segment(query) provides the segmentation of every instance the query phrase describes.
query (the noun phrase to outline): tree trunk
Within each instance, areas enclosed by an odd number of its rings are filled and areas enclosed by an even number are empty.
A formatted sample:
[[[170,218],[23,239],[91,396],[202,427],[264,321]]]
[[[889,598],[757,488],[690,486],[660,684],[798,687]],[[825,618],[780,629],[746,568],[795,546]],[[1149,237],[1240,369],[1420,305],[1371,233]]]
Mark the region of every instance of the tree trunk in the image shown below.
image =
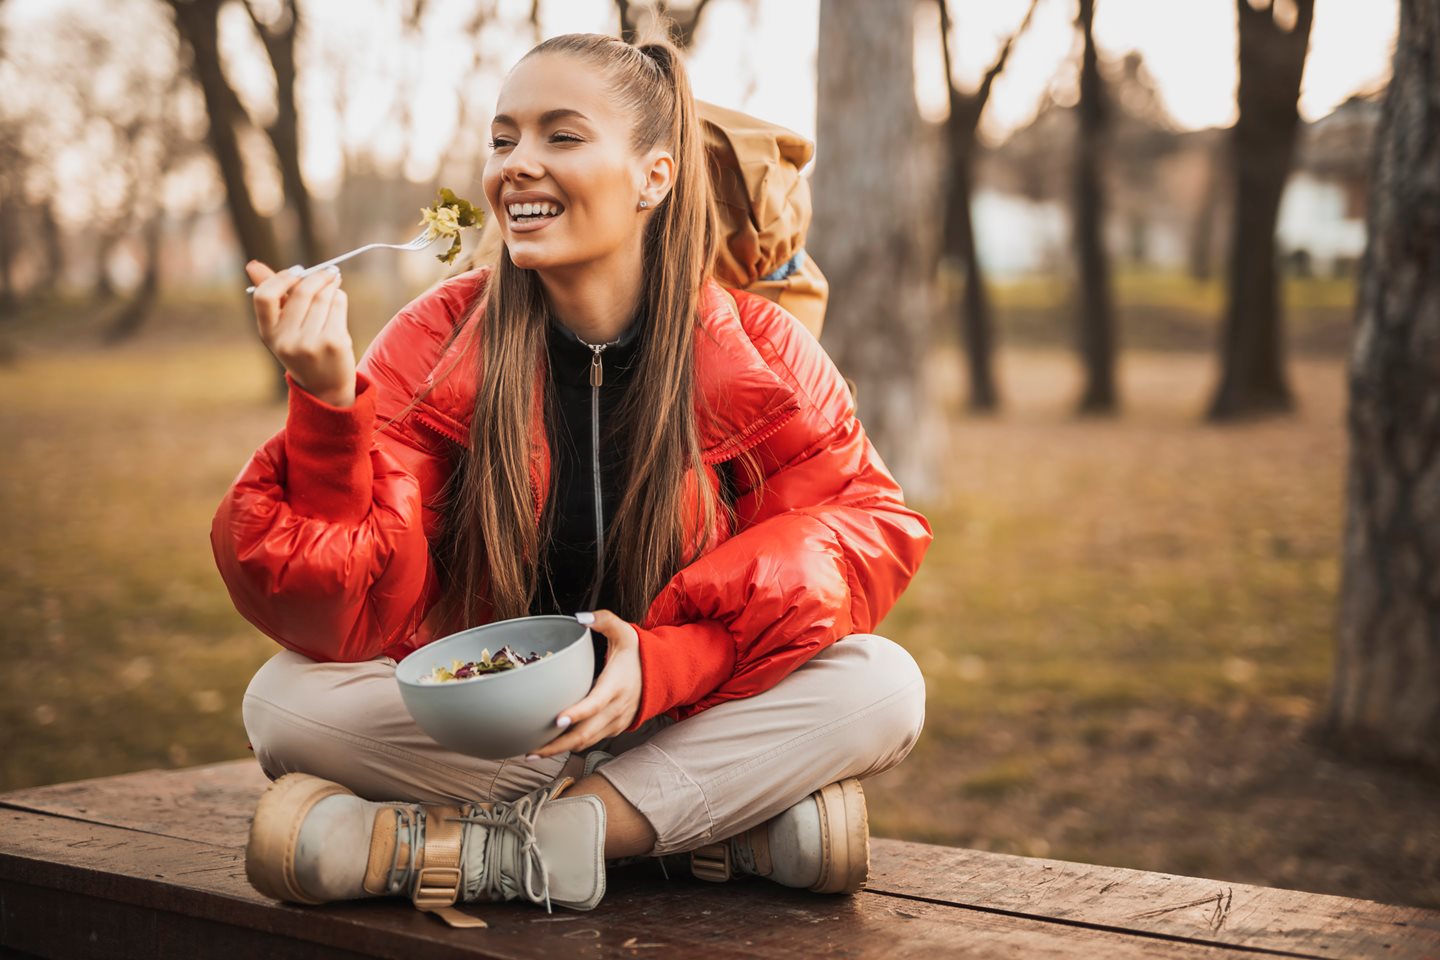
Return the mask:
[[[8,186],[0,184],[0,217],[0,318],[8,319],[19,308],[20,298],[13,276],[13,266],[18,248],[18,239],[15,226],[16,219],[15,212],[17,204]]]
[[[936,438],[929,435],[922,363],[931,322],[930,283],[934,247],[922,233],[935,227],[921,214],[920,185],[930,174],[918,111],[914,100],[913,23],[914,0],[822,0],[819,23],[816,167],[813,176],[814,212],[807,247],[832,281],[832,289],[822,341],[839,368],[856,383],[859,412],[871,441],[910,495],[923,498],[933,491]]]
[[[233,91],[223,73],[218,50],[218,12],[224,0],[170,0],[180,34],[191,53],[191,68],[203,94],[209,119],[207,138],[225,186],[231,221],[245,256],[262,261],[276,268],[281,265],[272,223],[256,210],[245,180],[245,169],[237,132],[242,125],[248,122]]]
[[[297,2],[290,0],[283,5],[281,15],[274,24],[261,21],[250,2],[246,4],[256,29],[265,47],[276,83],[276,117],[266,130],[276,155],[287,204],[295,214],[298,233],[300,262],[311,264],[322,262],[328,255],[316,218],[313,202],[301,170],[298,111],[295,94],[297,73],[295,57],[296,36],[300,25],[300,12]]]
[[[1115,326],[1110,285],[1110,268],[1103,235],[1105,205],[1101,177],[1103,147],[1106,133],[1107,110],[1093,34],[1094,0],[1080,0],[1078,22],[1084,40],[1080,78],[1080,96],[1078,106],[1078,141],[1074,172],[1074,233],[1080,293],[1077,336],[1086,382],[1077,410],[1083,414],[1113,414],[1117,404],[1114,372],[1115,362]]]
[[[62,283],[65,263],[64,240],[58,220],[55,215],[53,201],[47,197],[39,206],[39,214],[45,260],[44,272],[40,276],[37,286],[37,292],[52,296],[58,292]]]
[[[202,90],[209,120],[207,137],[225,187],[232,225],[245,257],[259,260],[276,269],[283,267],[272,223],[256,210],[245,179],[245,169],[237,132],[249,120],[223,72],[218,49],[218,11],[225,0],[169,0],[182,41],[191,54],[191,69]],[[281,365],[276,363],[275,395],[282,399],[288,392]]]
[[[1223,335],[1221,380],[1207,416],[1218,421],[1291,409],[1294,403],[1285,375],[1280,294],[1277,275],[1275,233],[1280,203],[1293,158],[1298,122],[1297,103],[1313,15],[1314,0],[1294,0],[1297,20],[1289,32],[1280,27],[1270,9],[1255,10],[1248,0],[1236,0],[1239,19],[1239,54],[1238,113],[1230,148],[1234,204],[1226,315]]]
[[[999,407],[998,391],[993,373],[993,321],[978,255],[972,212],[977,129],[996,79],[1003,71],[1015,42],[1029,27],[1039,0],[1033,0],[1016,31],[1007,39],[973,95],[964,93],[956,83],[950,44],[951,22],[948,0],[937,0],[949,107],[944,140],[949,152],[943,159],[942,181],[945,209],[941,257],[962,263],[965,287],[957,320],[967,357],[970,389],[969,410],[976,413],[992,412]]]
[[[1334,684],[1325,719],[1325,734],[1344,751],[1416,762],[1440,771],[1440,99],[1440,0],[1402,0],[1393,71],[1374,146],[1366,247],[1357,294],[1356,332],[1350,365],[1348,498]]]
[[[111,345],[130,339],[140,331],[153,311],[157,301],[160,287],[160,275],[161,245],[163,225],[163,210],[158,210],[145,225],[143,235],[146,260],[142,281],[132,297],[116,314],[103,337],[104,342]]]
[[[1187,262],[1189,275],[1196,281],[1203,282],[1210,280],[1213,274],[1213,250],[1218,208],[1221,196],[1221,179],[1220,158],[1216,157],[1206,163],[1205,186],[1201,203],[1191,227]]]
[[[999,406],[998,390],[993,372],[993,320],[978,257],[971,206],[973,190],[974,127],[965,132],[952,118],[947,123],[947,139],[951,146],[947,167],[950,179],[945,195],[945,256],[959,260],[963,268],[964,286],[958,323],[966,355],[970,391],[969,408],[972,413],[994,412]]]

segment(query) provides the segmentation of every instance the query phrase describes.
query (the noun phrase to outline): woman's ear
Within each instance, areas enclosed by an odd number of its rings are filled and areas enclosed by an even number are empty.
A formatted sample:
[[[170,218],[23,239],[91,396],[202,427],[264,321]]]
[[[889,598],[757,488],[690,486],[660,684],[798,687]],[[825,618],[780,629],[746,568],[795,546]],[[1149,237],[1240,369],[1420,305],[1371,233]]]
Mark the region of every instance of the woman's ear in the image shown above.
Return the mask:
[[[647,201],[650,208],[656,208],[674,186],[675,160],[669,152],[658,147],[650,152],[643,186],[639,197]]]

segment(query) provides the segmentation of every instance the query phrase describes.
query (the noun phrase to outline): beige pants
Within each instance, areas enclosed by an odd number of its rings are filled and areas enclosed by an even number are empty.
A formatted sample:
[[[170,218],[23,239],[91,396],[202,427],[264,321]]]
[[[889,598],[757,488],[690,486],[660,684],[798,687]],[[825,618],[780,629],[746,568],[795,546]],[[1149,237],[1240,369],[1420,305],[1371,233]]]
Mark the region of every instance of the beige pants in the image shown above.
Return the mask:
[[[865,778],[895,766],[908,754],[924,726],[925,680],[911,655],[897,643],[875,634],[851,634],[824,649],[767,692],[713,706],[678,723],[662,716],[595,745],[617,757],[597,770],[650,822],[658,837],[651,856],[687,851],[731,836],[772,817],[827,784],[849,777]],[[367,799],[436,802],[512,800],[555,779],[570,753],[533,761],[477,759],[442,748],[418,728],[405,707],[393,676],[395,661],[387,657],[357,663],[321,663],[284,650],[265,663],[252,679],[243,701],[243,721],[257,758],[269,778],[299,770],[340,783]]]

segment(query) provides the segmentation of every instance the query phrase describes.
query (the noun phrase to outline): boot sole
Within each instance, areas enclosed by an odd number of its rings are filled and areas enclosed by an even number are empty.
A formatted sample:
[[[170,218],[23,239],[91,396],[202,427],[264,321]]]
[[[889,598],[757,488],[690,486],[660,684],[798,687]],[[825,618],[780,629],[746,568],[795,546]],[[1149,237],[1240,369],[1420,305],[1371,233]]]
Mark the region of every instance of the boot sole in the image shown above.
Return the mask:
[[[263,793],[257,805],[246,848],[246,875],[252,886],[261,893],[274,899],[307,904],[327,902],[308,895],[300,888],[295,875],[295,851],[301,827],[307,814],[321,800],[332,795],[348,795],[353,792],[336,783],[306,773],[289,773],[274,781]]]
[[[860,781],[854,777],[824,786],[817,794],[817,805],[821,819],[822,835],[830,839],[830,847],[820,879],[809,889],[822,893],[854,893],[863,889],[868,877],[870,857],[867,808]]]

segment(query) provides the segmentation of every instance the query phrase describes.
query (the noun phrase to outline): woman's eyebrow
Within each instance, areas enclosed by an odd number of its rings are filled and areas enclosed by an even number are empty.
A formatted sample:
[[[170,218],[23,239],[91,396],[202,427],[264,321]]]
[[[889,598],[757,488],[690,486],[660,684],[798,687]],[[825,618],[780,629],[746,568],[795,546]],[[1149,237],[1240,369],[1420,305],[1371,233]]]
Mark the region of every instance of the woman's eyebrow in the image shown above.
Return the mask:
[[[582,120],[589,121],[589,117],[577,110],[570,108],[556,108],[543,112],[539,118],[539,123],[543,126],[561,118],[574,117]],[[492,123],[504,123],[514,126],[518,125],[512,116],[504,114],[498,114],[493,118]]]

